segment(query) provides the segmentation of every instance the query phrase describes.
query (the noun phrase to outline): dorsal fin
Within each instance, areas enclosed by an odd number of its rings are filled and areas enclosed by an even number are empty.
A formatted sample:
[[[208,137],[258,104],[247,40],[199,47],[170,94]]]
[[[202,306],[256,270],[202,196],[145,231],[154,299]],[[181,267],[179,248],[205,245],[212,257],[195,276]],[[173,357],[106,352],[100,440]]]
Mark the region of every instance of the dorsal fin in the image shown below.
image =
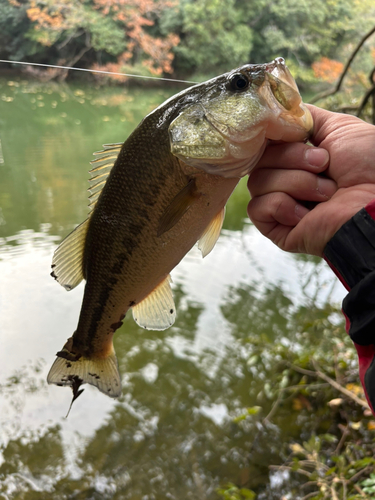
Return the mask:
[[[225,208],[224,206],[217,215],[211,220],[209,224],[200,238],[198,242],[198,247],[201,251],[203,257],[209,254],[214,247],[220,234],[224,219],[225,213]]]
[[[176,315],[176,310],[170,285],[171,279],[169,274],[149,295],[138,304],[132,307],[133,317],[137,324],[145,329],[160,330],[164,330],[173,325]]]
[[[111,144],[107,144],[103,145],[104,150],[92,153],[98,157],[89,163],[95,167],[90,170],[91,177],[89,181],[90,185],[89,192],[90,192],[89,201],[90,199],[89,207],[91,211],[94,208],[102,190],[107,180],[109,174],[115,162],[122,147],[123,143],[115,143]]]
[[[56,250],[53,257],[52,268],[53,270],[51,274],[66,290],[70,290],[74,288],[84,279],[84,275],[82,267],[83,255],[89,220],[89,218],[74,229],[62,242]],[[122,147],[123,143],[116,143],[103,145],[104,150],[93,153],[98,157],[90,163],[96,166],[90,171],[91,175],[89,192],[91,193],[89,207],[91,211],[94,207],[101,192],[107,180],[109,173],[115,162]]]

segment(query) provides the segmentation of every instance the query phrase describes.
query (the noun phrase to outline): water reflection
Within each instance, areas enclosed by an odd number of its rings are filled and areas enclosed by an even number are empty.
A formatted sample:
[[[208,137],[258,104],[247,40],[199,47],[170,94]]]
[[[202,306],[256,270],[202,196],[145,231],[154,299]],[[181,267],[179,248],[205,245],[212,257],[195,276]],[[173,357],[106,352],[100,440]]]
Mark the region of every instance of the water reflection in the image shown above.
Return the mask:
[[[68,420],[64,418],[72,397],[69,389],[46,385],[45,378],[56,352],[75,329],[81,302],[83,285],[68,293],[49,276],[52,255],[60,238],[86,217],[88,154],[103,143],[123,140],[133,125],[122,118],[138,120],[166,96],[154,91],[141,96],[138,92],[42,86],[28,83],[2,81],[0,91],[7,98],[0,101],[0,130],[6,162],[1,166],[0,199],[0,425],[1,429],[0,492],[6,498],[31,498],[149,499],[216,499],[216,487],[229,482],[260,490],[259,498],[280,499],[281,493],[293,491],[294,482],[278,482],[268,471],[269,464],[280,463],[286,451],[278,444],[304,432],[305,417],[285,406],[271,425],[262,423],[276,397],[272,386],[281,375],[268,347],[276,343],[297,347],[310,315],[327,317],[327,303],[340,300],[344,293],[326,266],[313,259],[297,259],[280,251],[258,234],[245,218],[248,196],[244,180],[228,204],[225,229],[215,249],[203,262],[197,249],[193,249],[171,276],[178,314],[176,324],[164,333],[141,330],[129,316],[114,338],[123,382],[123,396],[115,402],[88,386],[74,405]],[[259,412],[242,417],[252,407],[260,407]]]
[[[0,165],[4,163],[4,158],[2,149],[1,138],[0,139]]]
[[[300,412],[280,411],[276,425],[260,426],[262,419],[270,410],[276,396],[265,389],[274,379],[275,365],[265,349],[260,356],[259,345],[267,337],[271,343],[284,339],[293,342],[301,328],[296,318],[310,311],[311,298],[303,292],[304,275],[311,273],[314,266],[318,274],[328,280],[330,275],[311,262],[299,263],[298,273],[294,273],[294,260],[271,246],[266,250],[269,260],[266,267],[256,249],[258,236],[250,225],[239,241],[237,233],[227,231],[206,263],[201,261],[194,249],[173,275],[178,317],[176,325],[166,332],[143,331],[128,317],[116,337],[115,346],[123,379],[123,395],[117,403],[88,387],[75,404],[68,420],[64,419],[71,397],[69,389],[46,386],[45,378],[54,353],[74,328],[78,315],[82,291],[67,293],[48,277],[50,258],[57,238],[44,233],[22,232],[8,243],[17,242],[17,247],[5,245],[6,251],[1,253],[0,272],[7,285],[1,285],[2,381],[1,387],[3,462],[0,468],[1,491],[12,498],[12,492],[35,491],[39,498],[48,498],[53,489],[54,498],[66,498],[79,490],[79,498],[191,498],[214,499],[216,486],[230,482],[265,491],[266,499],[279,498],[280,489],[270,489],[268,465],[281,462],[285,455],[278,442],[300,435],[306,422],[298,422]],[[236,418],[255,405],[261,408],[260,414],[237,422]],[[248,256],[240,249],[244,242],[255,266],[249,265]],[[227,265],[231,268],[216,279],[214,269],[222,269]],[[236,258],[234,262],[224,260],[229,253]],[[241,269],[237,275],[230,271],[235,267]]]

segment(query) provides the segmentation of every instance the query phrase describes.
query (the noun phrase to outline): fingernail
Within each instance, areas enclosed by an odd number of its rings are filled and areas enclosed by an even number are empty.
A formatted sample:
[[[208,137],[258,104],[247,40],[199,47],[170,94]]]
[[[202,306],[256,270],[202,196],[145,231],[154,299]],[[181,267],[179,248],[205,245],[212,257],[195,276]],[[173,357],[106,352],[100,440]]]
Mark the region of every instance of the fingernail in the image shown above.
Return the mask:
[[[295,206],[295,214],[298,218],[300,220],[306,215],[307,215],[308,212],[309,214],[309,210],[305,207],[303,205],[297,204]]]
[[[310,148],[306,150],[305,155],[306,160],[309,164],[310,166],[317,167],[321,167],[327,164],[329,160],[329,153],[325,149],[319,148]]]
[[[321,178],[320,176],[317,176],[317,191],[323,196],[328,199],[332,197],[335,192],[337,191],[337,186],[335,182],[330,179]]]

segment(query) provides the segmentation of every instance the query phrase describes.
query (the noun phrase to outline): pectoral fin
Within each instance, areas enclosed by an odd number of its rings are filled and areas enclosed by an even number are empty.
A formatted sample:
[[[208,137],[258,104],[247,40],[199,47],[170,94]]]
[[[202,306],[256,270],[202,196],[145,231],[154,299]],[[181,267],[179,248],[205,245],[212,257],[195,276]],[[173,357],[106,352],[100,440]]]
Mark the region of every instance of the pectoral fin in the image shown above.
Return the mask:
[[[53,277],[68,291],[74,288],[84,279],[84,275],[82,267],[83,255],[88,226],[89,219],[87,219],[74,229],[61,243],[54,253],[52,264],[52,271],[51,276]]]
[[[198,247],[201,251],[203,258],[210,253],[214,247],[220,234],[222,227],[224,219],[225,213],[225,206],[211,221],[200,238],[198,242]]]
[[[157,236],[160,236],[171,229],[182,217],[189,208],[197,199],[199,195],[197,192],[196,187],[195,179],[191,179],[188,183],[174,198],[170,204],[165,211],[160,220],[158,229]]]
[[[137,324],[145,329],[160,330],[164,330],[171,326],[174,323],[176,315],[176,311],[170,284],[172,278],[168,275],[149,295],[138,304],[132,307],[133,317]]]

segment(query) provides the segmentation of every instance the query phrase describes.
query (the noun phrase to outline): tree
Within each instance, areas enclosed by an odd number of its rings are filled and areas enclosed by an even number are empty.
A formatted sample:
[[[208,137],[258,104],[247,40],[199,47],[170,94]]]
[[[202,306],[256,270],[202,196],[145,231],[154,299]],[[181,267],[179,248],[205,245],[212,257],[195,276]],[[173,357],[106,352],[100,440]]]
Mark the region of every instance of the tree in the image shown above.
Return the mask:
[[[181,0],[177,9],[164,12],[161,21],[161,28],[163,32],[174,31],[180,35],[181,43],[173,49],[176,55],[175,70],[188,73],[199,71],[203,73],[215,75],[239,65],[249,62],[249,55],[252,48],[252,40],[253,34],[251,28],[243,21],[241,11],[237,6],[235,0],[224,2],[220,0]]]
[[[8,10],[15,20],[22,17],[24,36],[17,41],[18,46],[7,52],[11,58],[15,51],[17,55],[23,54],[22,57],[33,56],[33,63],[38,58],[40,62],[51,62],[62,65],[73,66],[85,56],[87,62],[109,62],[139,64],[151,73],[171,72],[171,63],[173,59],[171,48],[178,43],[178,37],[171,33],[163,38],[149,33],[149,29],[155,24],[155,20],[164,9],[172,5],[171,0],[105,0],[27,0],[21,3],[17,0],[8,0]],[[53,78],[58,73],[55,69],[49,73]]]

